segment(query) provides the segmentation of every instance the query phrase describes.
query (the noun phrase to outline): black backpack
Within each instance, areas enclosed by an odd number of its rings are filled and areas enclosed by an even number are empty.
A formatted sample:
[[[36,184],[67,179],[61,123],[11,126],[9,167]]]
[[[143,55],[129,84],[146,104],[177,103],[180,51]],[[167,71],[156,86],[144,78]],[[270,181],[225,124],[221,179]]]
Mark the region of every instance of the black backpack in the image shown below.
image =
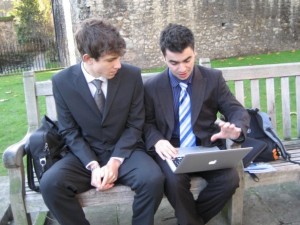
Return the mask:
[[[247,137],[263,142],[266,144],[264,149],[252,160],[255,162],[267,162],[277,160],[281,158],[287,161],[293,162],[290,158],[290,154],[286,150],[280,139],[276,133],[272,125],[270,116],[267,113],[259,111],[256,107],[255,109],[247,109],[250,116],[250,126],[247,133]]]
[[[54,163],[55,163],[63,157],[67,150],[67,148],[64,142],[63,138],[59,133],[58,128],[56,123],[46,116],[44,116],[41,122],[41,126],[35,131],[31,135],[25,145],[25,151],[27,155],[27,176],[28,184],[29,188],[39,193],[39,186],[35,182],[35,175],[39,182],[43,175]]]

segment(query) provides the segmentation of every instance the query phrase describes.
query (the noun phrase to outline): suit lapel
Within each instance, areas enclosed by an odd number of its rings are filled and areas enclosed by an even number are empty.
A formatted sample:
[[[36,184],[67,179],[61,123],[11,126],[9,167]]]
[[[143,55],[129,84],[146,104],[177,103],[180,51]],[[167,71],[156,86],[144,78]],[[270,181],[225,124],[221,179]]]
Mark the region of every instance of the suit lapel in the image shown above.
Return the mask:
[[[207,83],[207,81],[202,75],[198,67],[196,66],[195,66],[193,79],[192,82],[192,99],[191,97],[192,105],[192,123],[193,125],[196,121],[200,112],[203,102],[203,100]]]
[[[104,111],[103,113],[103,117],[102,121],[104,121],[104,120],[108,114],[109,110],[117,92],[118,88],[120,84],[121,79],[120,72],[118,72],[114,78],[108,80],[107,92]]]
[[[101,117],[101,115],[93,97],[91,94],[91,93],[85,78],[83,72],[82,72],[80,63],[76,65],[74,72],[73,80],[76,90],[80,93],[83,98],[91,108],[91,109],[93,112]]]
[[[174,120],[175,122],[174,115],[173,98],[173,94],[168,75],[168,70],[165,70],[161,76],[162,76],[162,78],[156,87],[155,90],[158,96],[158,100],[161,106],[163,113],[163,115],[165,118],[169,127],[170,127],[170,131],[174,129]]]

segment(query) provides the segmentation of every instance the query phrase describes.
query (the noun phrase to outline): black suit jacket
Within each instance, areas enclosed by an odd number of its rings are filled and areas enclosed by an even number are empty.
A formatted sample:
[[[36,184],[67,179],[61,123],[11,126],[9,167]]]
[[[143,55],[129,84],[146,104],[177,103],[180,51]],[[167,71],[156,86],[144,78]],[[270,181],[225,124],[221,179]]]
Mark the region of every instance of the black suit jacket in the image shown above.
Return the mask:
[[[215,143],[211,143],[210,139],[213,134],[219,132],[219,127],[215,123],[218,113],[219,112],[225,116],[229,122],[233,123],[238,127],[242,128],[243,135],[245,135],[249,125],[249,117],[247,112],[241,104],[236,99],[230,91],[222,75],[221,71],[200,66],[195,66],[194,71],[194,75],[192,81],[192,94],[191,98],[192,110],[191,120],[192,120],[193,131],[201,145],[206,146],[219,146],[224,147],[224,141],[218,139]],[[158,140],[163,139],[171,140],[175,118],[174,119],[173,97],[172,88],[169,81],[168,70],[165,71],[152,78],[148,79],[145,83],[145,100],[146,120],[144,129],[145,133],[145,140],[147,149],[152,149]]]
[[[53,88],[53,92],[55,99],[60,130],[64,137],[69,148],[81,161],[86,166],[91,160],[98,160],[102,163],[106,163],[110,156],[120,157],[125,158],[130,157],[131,152],[140,145],[142,146],[141,138],[144,121],[144,111],[143,86],[140,69],[131,65],[123,64],[121,68],[113,79],[108,80],[108,86],[105,107],[102,117],[94,100],[82,71],[80,63],[64,70],[52,77]]]

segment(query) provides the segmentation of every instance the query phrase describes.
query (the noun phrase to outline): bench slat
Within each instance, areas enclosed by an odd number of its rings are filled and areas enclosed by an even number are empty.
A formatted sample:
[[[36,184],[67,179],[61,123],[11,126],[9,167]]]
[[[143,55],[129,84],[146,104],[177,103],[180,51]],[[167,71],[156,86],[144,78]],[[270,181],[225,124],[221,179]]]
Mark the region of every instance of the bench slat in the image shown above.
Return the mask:
[[[233,67],[221,68],[216,68],[222,70],[224,78],[228,81],[231,80],[250,80],[260,78],[260,79],[274,77],[272,78],[279,77],[292,76],[296,75],[300,75],[300,71],[299,69],[300,63],[285,63],[281,64],[264,65],[250,66]]]
[[[276,171],[272,172],[257,174],[255,174],[259,177],[259,182],[255,182],[251,177],[249,174],[245,174],[245,180],[246,178],[245,185],[245,189],[252,187],[256,187],[266,185],[283,183],[288,182],[295,181],[299,182],[300,180],[300,175],[299,170],[300,172],[300,166],[296,164],[288,163],[284,162],[280,164],[276,164],[279,166],[272,165],[276,168]],[[299,172],[294,172],[297,171]]]
[[[283,77],[285,78],[281,78],[281,89],[282,115],[282,119],[283,129],[284,139],[290,139],[291,137],[291,130],[290,107],[290,99],[289,82],[289,78],[287,77]]]
[[[102,192],[100,191],[96,191],[96,189],[92,189],[81,194],[77,195],[77,197],[82,207],[93,206],[101,206],[117,204],[124,204],[132,202],[134,197],[134,193],[129,187],[118,185],[110,189]],[[49,211],[47,207],[44,203],[41,194],[30,190],[27,186],[26,190],[25,203],[27,211],[31,213],[36,212],[44,212]],[[199,177],[193,177],[191,181],[191,191],[195,196],[199,194],[200,190],[202,190],[206,185],[206,181]]]
[[[258,109],[262,108],[260,106],[260,95],[259,80],[255,79],[256,80],[251,80],[251,97],[252,107],[254,108],[258,108]]]
[[[274,78],[267,78],[266,80],[266,84],[267,102],[267,112],[270,117],[275,130],[277,130],[277,122],[275,112],[276,114],[275,96]]]
[[[296,97],[296,112],[297,122],[297,126],[296,131],[297,129],[297,137],[300,138],[300,88],[299,90],[300,84],[300,76],[297,76],[296,79],[295,83]]]

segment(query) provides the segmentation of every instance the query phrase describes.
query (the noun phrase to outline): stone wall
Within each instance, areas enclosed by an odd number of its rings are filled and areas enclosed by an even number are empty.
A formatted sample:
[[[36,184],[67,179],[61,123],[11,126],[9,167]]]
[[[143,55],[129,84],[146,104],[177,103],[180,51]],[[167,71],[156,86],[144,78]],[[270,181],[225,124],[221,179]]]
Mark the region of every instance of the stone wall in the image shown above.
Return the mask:
[[[264,1],[252,0],[150,0],[70,0],[72,7],[72,19],[74,27],[82,20],[89,17],[97,16],[106,19],[118,27],[126,40],[128,49],[124,60],[144,68],[155,67],[163,65],[162,57],[158,45],[158,40],[161,29],[171,22],[186,25],[194,31],[196,39],[196,49],[198,57],[221,58],[294,49],[300,49],[300,4],[298,0],[264,0]]]
[[[13,21],[0,21],[0,41],[2,46],[13,45],[17,42],[17,36],[14,27]]]
[[[95,16],[105,19],[118,27],[126,40],[127,46],[127,52],[123,60],[145,68],[157,67],[164,65],[163,60],[158,44],[158,40],[161,30],[169,23],[179,23],[187,26],[193,30],[196,40],[196,47],[197,57],[208,57],[213,59],[296,49],[300,49],[300,0],[265,0],[261,1],[255,0],[74,0],[70,0],[73,30],[75,31],[76,27],[83,19]],[[13,43],[17,40],[12,22],[0,22],[0,40],[2,44],[7,42]],[[57,24],[64,24],[64,20],[58,18]],[[63,0],[55,0],[56,4],[60,6]],[[61,32],[62,39],[67,40],[63,31]],[[67,54],[64,58],[68,59]]]

